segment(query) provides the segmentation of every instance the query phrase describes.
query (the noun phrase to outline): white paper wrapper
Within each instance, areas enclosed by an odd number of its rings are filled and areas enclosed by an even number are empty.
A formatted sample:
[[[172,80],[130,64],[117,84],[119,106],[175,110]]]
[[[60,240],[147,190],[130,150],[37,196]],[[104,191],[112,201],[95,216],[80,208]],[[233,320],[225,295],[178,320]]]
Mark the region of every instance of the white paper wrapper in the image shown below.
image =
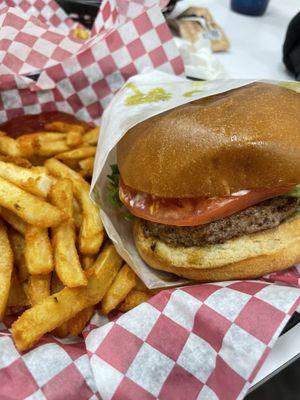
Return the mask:
[[[100,138],[97,150],[92,183],[92,194],[94,198],[101,206],[101,216],[107,232],[120,254],[146,284],[149,288],[164,287],[179,285],[188,281],[175,277],[174,275],[155,270],[147,266],[138,254],[133,241],[132,232],[132,224],[124,219],[120,210],[110,204],[107,189],[107,176],[110,172],[110,166],[116,162],[115,146],[131,127],[153,116],[188,102],[223,92],[249,84],[255,80],[220,80],[204,82],[195,82],[156,71],[146,71],[143,73],[132,77],[127,83],[117,94],[104,113],[102,121]],[[144,100],[139,105],[128,105],[128,100],[131,104],[134,99]],[[278,83],[273,80],[269,83]]]

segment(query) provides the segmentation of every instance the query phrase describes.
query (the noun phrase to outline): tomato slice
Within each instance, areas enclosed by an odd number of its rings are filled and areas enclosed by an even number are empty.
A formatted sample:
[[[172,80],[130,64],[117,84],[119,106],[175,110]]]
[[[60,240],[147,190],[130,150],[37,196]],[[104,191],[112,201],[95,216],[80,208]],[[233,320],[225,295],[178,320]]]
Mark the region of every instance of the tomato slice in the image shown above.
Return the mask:
[[[292,189],[295,185],[289,185],[267,189],[259,189],[245,190],[235,193],[230,196],[205,198],[164,199],[143,192],[139,192],[127,186],[120,180],[119,191],[120,199],[133,215],[143,219],[167,225],[186,226],[192,226],[206,224],[224,218],[263,201],[270,198],[278,196],[287,192]]]

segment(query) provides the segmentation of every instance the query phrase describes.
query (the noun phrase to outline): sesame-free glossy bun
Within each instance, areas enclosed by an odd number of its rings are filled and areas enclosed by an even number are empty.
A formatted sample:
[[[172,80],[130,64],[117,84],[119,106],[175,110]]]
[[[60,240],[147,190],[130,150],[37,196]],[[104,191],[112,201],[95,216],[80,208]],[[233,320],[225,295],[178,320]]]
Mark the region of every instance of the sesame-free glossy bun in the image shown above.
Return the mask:
[[[134,189],[167,198],[175,198],[209,196],[223,196],[244,189],[273,187],[300,182],[300,94],[286,88],[264,83],[255,83],[231,91],[194,101],[162,113],[142,122],[130,129],[117,145],[117,158],[120,171],[124,183]]]
[[[200,281],[215,281],[256,278],[273,272],[285,269],[300,261],[300,217],[283,223],[276,228],[239,237],[225,242],[226,243],[199,247],[172,247],[158,239],[144,236],[142,226],[139,219],[134,222],[134,238],[136,246],[141,257],[148,265],[156,269],[168,271],[183,277]]]

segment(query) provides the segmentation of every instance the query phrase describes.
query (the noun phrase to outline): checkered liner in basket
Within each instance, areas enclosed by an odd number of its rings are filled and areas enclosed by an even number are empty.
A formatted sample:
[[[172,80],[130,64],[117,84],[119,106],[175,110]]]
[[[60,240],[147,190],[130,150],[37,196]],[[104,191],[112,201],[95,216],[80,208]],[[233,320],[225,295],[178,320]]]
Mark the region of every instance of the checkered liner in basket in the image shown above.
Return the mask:
[[[233,282],[196,285],[180,289],[163,291],[149,301],[127,313],[111,320],[95,315],[83,338],[69,338],[62,340],[47,335],[32,350],[20,355],[14,346],[9,330],[11,318],[0,324],[0,400],[13,399],[100,399],[139,400],[156,399],[169,400],[191,399],[206,400],[243,398],[251,382],[288,319],[299,303],[300,291],[297,287],[299,274],[295,268],[272,277],[295,287],[258,281]],[[67,33],[72,23],[53,0],[8,0],[0,4],[0,122],[18,115],[57,110],[68,112],[88,121],[98,122],[103,109],[126,79],[147,66],[178,74],[183,73],[183,65],[156,1],[104,0],[89,42],[84,43],[73,40]]]

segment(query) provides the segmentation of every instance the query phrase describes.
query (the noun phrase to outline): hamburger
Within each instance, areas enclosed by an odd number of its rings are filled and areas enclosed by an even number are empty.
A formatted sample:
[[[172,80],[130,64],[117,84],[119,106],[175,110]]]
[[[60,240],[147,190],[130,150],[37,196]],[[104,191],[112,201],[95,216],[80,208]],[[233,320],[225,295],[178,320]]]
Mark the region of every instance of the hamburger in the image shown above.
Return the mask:
[[[291,90],[267,83],[254,83],[243,87],[188,103],[145,120],[129,130],[117,145],[117,161],[120,174],[119,185],[119,195],[122,202],[135,217],[133,232],[136,246],[141,258],[151,267],[200,281],[214,281],[253,278],[284,269],[300,261],[300,189],[300,129],[300,95]]]

